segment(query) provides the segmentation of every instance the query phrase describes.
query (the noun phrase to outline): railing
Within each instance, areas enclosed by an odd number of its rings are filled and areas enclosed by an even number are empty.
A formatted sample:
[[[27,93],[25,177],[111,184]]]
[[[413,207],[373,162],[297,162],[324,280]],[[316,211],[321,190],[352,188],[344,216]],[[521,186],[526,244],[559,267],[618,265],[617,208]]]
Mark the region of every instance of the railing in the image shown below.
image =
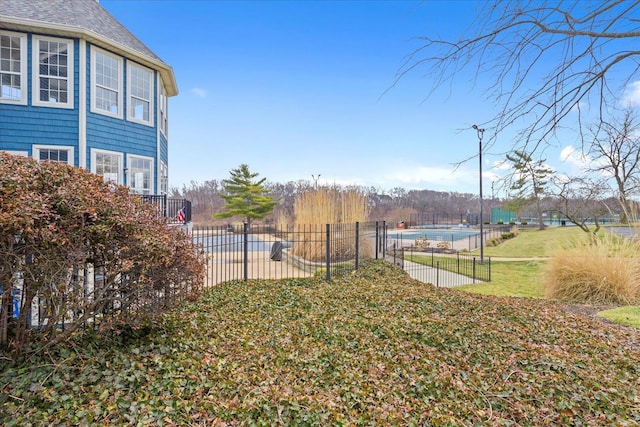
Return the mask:
[[[489,256],[482,259],[476,255],[453,253],[432,248],[421,251],[416,251],[411,248],[399,248],[393,247],[387,254],[387,259],[402,267],[411,277],[424,282],[431,283],[437,287],[450,287],[481,282],[491,282],[491,260]]]
[[[447,213],[417,213],[415,214],[410,214],[409,219],[406,223],[407,227],[422,227],[429,226],[436,227],[445,225],[452,226],[465,223],[472,225],[477,225],[481,222],[478,214],[473,214],[461,213],[457,214]],[[490,219],[490,215],[486,214],[482,216],[485,222]]]
[[[159,214],[162,217],[168,218],[172,223],[187,223],[192,221],[192,208],[190,200],[178,198],[170,198],[165,195],[143,195],[142,198],[144,202],[155,204]]]
[[[381,221],[364,223],[307,225],[278,227],[258,225],[249,227],[245,222],[242,227],[222,226],[194,227],[192,231],[193,242],[202,250],[207,259],[207,273],[206,286],[211,286],[222,282],[234,280],[295,278],[317,276],[329,281],[333,277],[358,269],[362,260],[384,258],[385,222]]]

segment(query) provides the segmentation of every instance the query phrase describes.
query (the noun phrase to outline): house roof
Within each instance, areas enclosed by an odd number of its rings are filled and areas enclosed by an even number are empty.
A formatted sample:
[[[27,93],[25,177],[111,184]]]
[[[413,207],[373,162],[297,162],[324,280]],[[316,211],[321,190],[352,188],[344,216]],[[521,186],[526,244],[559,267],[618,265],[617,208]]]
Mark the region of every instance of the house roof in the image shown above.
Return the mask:
[[[35,31],[62,36],[72,36],[87,40],[102,47],[136,60],[144,65],[159,70],[168,95],[177,95],[177,86],[172,68],[161,60],[157,55],[136,37],[95,0],[0,0],[0,28],[22,31]]]

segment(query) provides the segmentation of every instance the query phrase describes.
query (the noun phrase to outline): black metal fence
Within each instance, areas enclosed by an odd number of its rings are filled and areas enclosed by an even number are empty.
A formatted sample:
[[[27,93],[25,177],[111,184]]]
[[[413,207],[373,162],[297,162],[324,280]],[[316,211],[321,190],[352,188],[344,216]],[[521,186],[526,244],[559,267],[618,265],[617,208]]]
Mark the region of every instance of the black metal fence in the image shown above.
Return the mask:
[[[230,226],[195,226],[192,231],[192,241],[201,248],[207,259],[207,273],[206,286],[232,280],[265,279],[276,279],[318,276],[329,280],[333,277],[358,269],[361,260],[383,258],[385,249],[385,221],[363,223],[311,225],[277,227],[261,225],[249,227],[245,222],[241,228]]]
[[[384,220],[376,222],[275,227],[260,225],[251,227],[246,223],[241,226],[195,226],[192,231],[192,241],[202,249],[207,262],[206,286],[212,286],[225,281],[256,279],[284,279],[316,276],[329,280],[357,269],[364,259],[385,259],[402,267],[414,278],[439,286],[454,286],[481,281],[490,281],[490,259],[479,260],[477,256],[462,254],[449,247],[431,248],[419,251],[412,246],[402,247],[390,237]]]
[[[409,227],[418,227],[431,226],[435,227],[444,225],[449,226],[453,226],[461,224],[480,225],[480,216],[476,213],[461,213],[457,214],[447,213],[416,213],[409,215],[409,220],[405,223]],[[483,214],[483,221],[490,221],[490,214]]]
[[[423,282],[432,284],[438,287],[451,287],[482,282],[491,282],[491,258],[486,256],[482,259],[476,255],[447,251],[436,248],[430,248],[418,251],[413,248],[399,248],[394,246],[387,253],[387,259],[401,267],[412,277]]]
[[[457,251],[472,251],[479,248],[481,244],[485,246],[492,239],[501,237],[506,233],[510,233],[515,226],[505,225],[500,226],[494,225],[484,229],[482,233],[476,228],[443,227],[435,228],[430,227],[426,228],[416,228],[389,230],[387,235],[390,246],[396,243],[396,247],[413,248],[424,244],[431,245],[436,245],[440,247]]]
[[[170,198],[165,195],[142,195],[142,201],[153,204],[157,207],[159,216],[167,218],[172,222],[179,223],[186,223],[192,221],[192,205],[190,200],[179,198]]]

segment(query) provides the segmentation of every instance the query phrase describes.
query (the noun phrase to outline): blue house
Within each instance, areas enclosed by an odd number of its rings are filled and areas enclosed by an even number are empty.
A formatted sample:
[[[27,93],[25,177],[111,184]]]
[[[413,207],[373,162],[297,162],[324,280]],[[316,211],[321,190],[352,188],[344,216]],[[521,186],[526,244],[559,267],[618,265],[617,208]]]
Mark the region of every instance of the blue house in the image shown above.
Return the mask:
[[[0,150],[45,161],[63,162],[85,168],[107,180],[128,186],[136,193],[144,195],[166,195],[168,191],[168,98],[178,93],[173,70],[103,8],[97,0],[0,0]]]

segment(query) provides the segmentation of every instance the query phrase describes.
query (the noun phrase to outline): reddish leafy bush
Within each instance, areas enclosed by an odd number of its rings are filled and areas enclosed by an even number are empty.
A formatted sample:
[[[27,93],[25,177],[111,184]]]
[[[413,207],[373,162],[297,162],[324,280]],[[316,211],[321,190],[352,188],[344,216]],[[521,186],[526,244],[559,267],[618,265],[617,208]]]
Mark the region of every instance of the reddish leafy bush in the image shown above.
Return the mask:
[[[107,326],[115,324],[137,325],[148,321],[176,302],[197,296],[201,286],[204,268],[187,235],[178,229],[169,227],[157,214],[153,205],[143,203],[125,187],[103,182],[102,178],[82,169],[54,163],[39,163],[34,160],[0,153],[0,286],[2,290],[2,304],[0,314],[0,342],[8,344],[16,356],[26,350],[26,345],[36,337],[49,346],[67,338],[84,324]],[[17,320],[11,317],[16,308],[20,311]]]

